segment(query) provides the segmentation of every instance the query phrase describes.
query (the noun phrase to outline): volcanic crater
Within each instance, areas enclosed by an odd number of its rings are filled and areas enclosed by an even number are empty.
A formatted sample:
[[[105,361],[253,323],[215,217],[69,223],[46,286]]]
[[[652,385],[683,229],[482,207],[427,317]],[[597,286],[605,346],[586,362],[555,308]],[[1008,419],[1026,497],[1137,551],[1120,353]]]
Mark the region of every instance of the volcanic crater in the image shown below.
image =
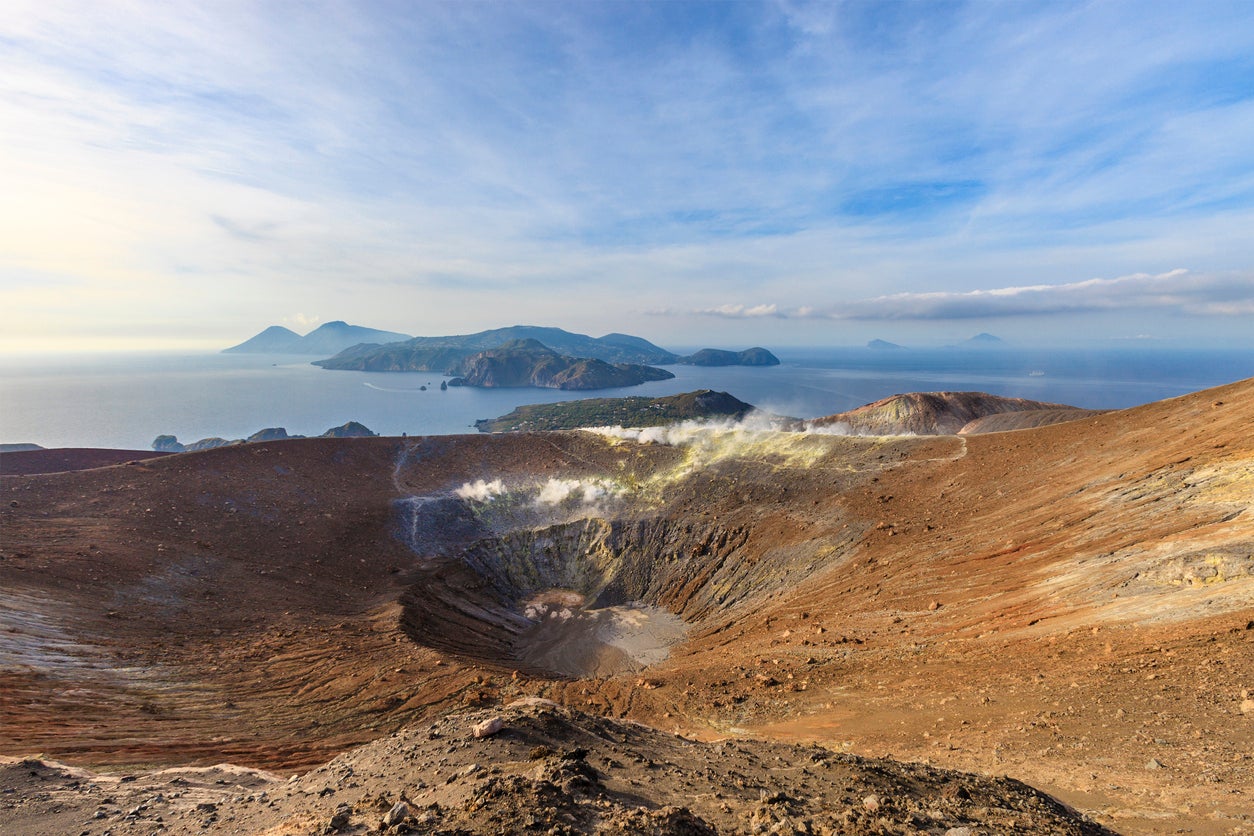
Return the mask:
[[[705,740],[770,738],[1026,780],[1115,829],[1162,833],[1186,826],[1232,833],[1251,826],[1246,788],[1254,783],[1254,578],[1250,548],[1254,541],[1254,381],[1062,424],[975,436],[863,437],[706,427],[654,432],[572,432],[399,439],[315,439],[268,442],[65,472],[4,476],[0,570],[0,754],[127,769],[231,763],[263,769],[308,770],[351,748],[450,714],[539,698],[609,718],[630,719]],[[411,801],[436,798],[431,786],[409,789]]]

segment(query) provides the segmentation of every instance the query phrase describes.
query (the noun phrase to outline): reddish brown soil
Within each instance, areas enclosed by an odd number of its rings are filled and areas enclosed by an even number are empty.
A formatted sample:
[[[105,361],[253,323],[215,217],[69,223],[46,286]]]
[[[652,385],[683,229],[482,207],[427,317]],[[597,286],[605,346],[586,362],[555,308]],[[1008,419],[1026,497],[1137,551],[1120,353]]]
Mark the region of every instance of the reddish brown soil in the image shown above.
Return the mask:
[[[169,454],[150,451],[137,451],[93,448],[58,448],[0,453],[0,475],[27,475],[85,470],[109,466],[130,461],[140,461],[159,457]]]
[[[4,477],[0,558],[0,755],[42,752],[74,763],[145,765],[233,763],[288,770],[310,767],[347,748],[463,706],[489,706],[527,694],[704,738],[743,736],[817,742],[838,750],[1013,777],[1045,789],[1119,831],[1250,833],[1254,763],[1254,632],[1254,381],[1039,429],[957,438],[723,437],[718,445],[642,445],[581,433],[416,439],[317,439],[246,445],[80,472]],[[691,632],[664,663],[637,674],[571,681],[520,668],[498,636],[499,595],[459,561],[467,546],[584,516],[623,521],[602,534],[562,529],[545,537],[602,555],[616,584],[686,618]],[[597,477],[628,487],[613,502],[541,516],[534,505],[485,505],[463,531],[451,516],[404,545],[398,498],[446,493],[478,479],[519,485]],[[415,630],[413,612],[424,596],[455,618],[442,638]]]

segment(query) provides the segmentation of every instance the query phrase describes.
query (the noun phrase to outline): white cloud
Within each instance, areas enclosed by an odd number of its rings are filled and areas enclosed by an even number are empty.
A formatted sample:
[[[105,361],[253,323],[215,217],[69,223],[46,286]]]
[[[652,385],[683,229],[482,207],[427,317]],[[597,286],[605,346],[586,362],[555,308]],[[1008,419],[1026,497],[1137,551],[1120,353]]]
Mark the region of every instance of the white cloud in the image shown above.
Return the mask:
[[[1055,285],[1012,286],[980,290],[894,294],[832,307],[815,315],[833,319],[893,320],[898,319],[959,319],[1050,315],[1145,309],[1166,309],[1204,316],[1225,316],[1247,314],[1254,302],[1254,275],[1193,275],[1182,268],[1158,275],[1137,274],[1109,279],[1098,278]]]
[[[694,311],[698,314],[736,319],[746,318],[776,317],[780,315],[776,304],[762,304],[750,306],[739,304],[725,304],[717,307]]]

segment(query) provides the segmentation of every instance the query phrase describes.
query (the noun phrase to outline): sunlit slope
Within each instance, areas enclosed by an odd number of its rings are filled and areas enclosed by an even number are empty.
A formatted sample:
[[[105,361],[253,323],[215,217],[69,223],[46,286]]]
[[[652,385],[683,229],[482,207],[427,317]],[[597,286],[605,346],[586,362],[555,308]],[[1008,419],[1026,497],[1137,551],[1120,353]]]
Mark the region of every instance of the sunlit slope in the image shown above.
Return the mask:
[[[970,436],[856,437],[701,427],[402,439],[296,440],[227,448],[75,473],[5,477],[0,565],[0,753],[44,752],[85,763],[174,763],[221,761],[285,767],[319,762],[338,750],[456,706],[487,705],[529,694],[707,736],[755,730],[1045,782],[1119,821],[1180,808],[1187,800],[1146,782],[1144,764],[1168,762],[1155,740],[1171,740],[1174,763],[1215,777],[1215,788],[1250,778],[1254,734],[1239,707],[1254,671],[1254,547],[1254,383],[1248,381],[1169,401],[1038,428]],[[682,618],[685,638],[649,669],[583,679],[526,645],[528,600],[554,591],[604,605],[659,608]]]

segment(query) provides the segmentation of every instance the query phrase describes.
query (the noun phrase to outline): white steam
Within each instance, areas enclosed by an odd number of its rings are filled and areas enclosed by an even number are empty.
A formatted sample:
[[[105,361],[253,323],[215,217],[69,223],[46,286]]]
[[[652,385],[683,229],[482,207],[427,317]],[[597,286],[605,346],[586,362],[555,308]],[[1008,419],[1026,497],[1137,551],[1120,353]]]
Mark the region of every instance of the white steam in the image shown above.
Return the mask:
[[[778,432],[782,430],[778,417],[755,410],[739,420],[727,419],[692,419],[669,425],[641,428],[627,428],[620,426],[587,428],[586,431],[613,438],[641,443],[674,446],[690,446],[708,439],[712,434]]]
[[[488,502],[506,491],[501,479],[497,478],[490,482],[480,479],[472,483],[465,483],[454,492],[459,498],[481,502]]]
[[[562,506],[576,504],[592,505],[607,497],[621,493],[622,489],[618,486],[605,480],[595,479],[563,479],[551,478],[540,488],[536,498],[536,504],[543,506]]]
[[[501,502],[517,508],[519,501],[543,509],[565,508],[572,509],[583,506],[593,506],[607,499],[619,496],[626,490],[611,480],[598,478],[550,478],[544,483],[514,484],[507,488],[500,477],[489,481],[481,479],[464,484],[453,493],[461,499],[485,505]]]

